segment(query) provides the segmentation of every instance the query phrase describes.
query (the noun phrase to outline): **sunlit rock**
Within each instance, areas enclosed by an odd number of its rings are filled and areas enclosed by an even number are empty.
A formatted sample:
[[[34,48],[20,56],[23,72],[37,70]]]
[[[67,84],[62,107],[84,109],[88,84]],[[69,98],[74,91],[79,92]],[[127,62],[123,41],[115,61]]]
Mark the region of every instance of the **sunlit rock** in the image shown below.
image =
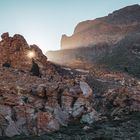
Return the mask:
[[[19,35],[20,34],[16,34],[12,37],[9,37],[9,33],[5,33],[1,35],[2,40],[0,42],[0,53],[1,51],[0,59],[0,66],[6,66],[16,68],[22,70],[30,70],[32,65],[32,58],[28,57],[28,52],[30,51],[34,51],[35,53],[35,55],[33,59],[37,61],[38,65],[42,66],[41,67],[41,68],[46,65],[47,61],[47,57],[43,55],[42,51],[35,45],[29,46],[23,36]]]
[[[80,81],[80,87],[83,93],[83,94],[86,98],[91,97],[92,97],[92,89],[90,87],[86,82]]]

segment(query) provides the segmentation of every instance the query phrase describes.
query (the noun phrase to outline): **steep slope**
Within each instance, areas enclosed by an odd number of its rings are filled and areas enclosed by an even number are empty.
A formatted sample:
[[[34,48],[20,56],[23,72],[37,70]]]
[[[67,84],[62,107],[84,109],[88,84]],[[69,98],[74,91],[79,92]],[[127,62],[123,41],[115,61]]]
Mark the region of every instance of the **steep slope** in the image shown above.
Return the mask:
[[[50,60],[56,63],[63,65],[78,67],[85,68],[92,66],[98,67],[103,66],[108,68],[112,70],[120,70],[127,73],[140,78],[140,72],[139,74],[140,66],[139,51],[140,45],[140,41],[139,43],[140,37],[140,5],[132,5],[121,9],[114,12],[105,17],[99,18],[94,20],[86,21],[79,23],[74,30],[74,34],[70,37],[63,36],[61,41],[62,47],[61,51],[48,52],[47,55]]]
[[[138,34],[132,34],[126,37],[122,40],[116,44],[110,53],[108,53],[108,55],[102,57],[98,62],[98,64],[102,64],[106,65],[113,70],[120,70],[137,77],[140,78],[140,33],[136,33]]]
[[[114,45],[102,44],[94,45],[90,47],[85,47],[74,49],[69,49],[51,52],[48,52],[47,55],[50,60],[58,64],[65,65],[65,66],[80,67],[84,69],[87,69],[93,66],[94,67],[100,67],[107,68],[111,70],[118,70],[139,78],[140,78],[140,33],[135,33],[137,34],[131,34],[127,36]]]
[[[107,43],[109,45],[115,44],[116,43],[122,39],[127,35],[131,33],[135,33],[140,32],[140,6],[138,5],[133,5],[121,9],[114,12],[105,17],[96,19],[94,20],[90,20],[79,23],[76,27],[72,36],[69,37],[65,35],[62,36],[61,43],[61,49],[66,49],[82,47],[86,47],[91,46],[97,44]]]

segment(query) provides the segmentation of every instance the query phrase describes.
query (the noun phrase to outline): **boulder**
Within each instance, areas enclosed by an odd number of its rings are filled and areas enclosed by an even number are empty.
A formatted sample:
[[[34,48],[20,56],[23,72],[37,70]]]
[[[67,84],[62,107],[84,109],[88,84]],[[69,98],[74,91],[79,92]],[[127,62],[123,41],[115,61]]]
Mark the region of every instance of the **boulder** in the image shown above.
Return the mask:
[[[92,95],[92,90],[88,84],[86,82],[80,81],[80,87],[83,93],[83,97],[84,95],[87,99],[88,98],[92,97],[93,93]]]
[[[73,108],[72,109],[72,115],[74,118],[78,117],[78,118],[82,116],[87,110],[87,107],[86,109],[87,102],[85,98],[83,98],[79,97],[74,104]]]
[[[6,117],[10,118],[12,114],[11,109],[9,106],[1,105],[0,106],[0,136],[6,135],[6,133],[7,135],[6,130],[9,126],[9,124],[6,118],[8,118]]]
[[[34,134],[34,125],[36,125],[32,122],[34,122],[36,118],[35,111],[33,107],[28,105],[18,105],[20,106],[15,106],[14,109],[16,119],[15,123],[18,129],[20,134],[26,134],[24,135]]]
[[[71,114],[72,113],[72,109],[73,97],[69,96],[63,95],[61,99],[62,109],[66,111],[67,113]]]
[[[70,93],[74,96],[79,96],[82,92],[82,91],[79,85],[74,85],[76,86],[71,87],[69,90]]]
[[[36,87],[33,87],[32,90],[32,94],[36,96],[43,97],[47,96],[46,95],[46,85],[45,84],[41,84]]]
[[[83,123],[86,123],[91,124],[99,120],[100,120],[99,115],[94,109],[92,111],[86,114],[82,115],[82,117],[80,121]]]
[[[63,111],[60,107],[58,107],[54,109],[54,114],[55,118],[59,123],[59,124],[63,126],[67,126],[67,125],[69,121],[69,116],[70,118],[68,111],[67,113],[64,109]]]
[[[6,117],[6,116],[10,116],[11,118],[12,112],[11,107],[5,105],[1,105],[0,103],[0,114]]]
[[[54,118],[51,113],[45,112],[39,112],[37,115],[37,122],[38,134],[42,134],[46,132],[48,132],[55,131],[59,129],[59,124],[57,120],[55,119]]]
[[[5,135],[9,137],[14,137],[12,136],[20,135],[19,131],[15,123],[11,118],[10,116],[7,116],[6,119],[8,121],[8,125],[6,129],[5,130]]]

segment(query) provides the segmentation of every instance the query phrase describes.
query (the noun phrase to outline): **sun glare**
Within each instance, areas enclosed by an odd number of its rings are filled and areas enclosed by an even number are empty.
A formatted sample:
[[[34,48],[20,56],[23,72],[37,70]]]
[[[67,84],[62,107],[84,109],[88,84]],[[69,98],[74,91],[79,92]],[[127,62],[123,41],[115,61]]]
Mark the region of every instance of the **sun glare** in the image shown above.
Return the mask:
[[[35,56],[35,52],[33,51],[29,51],[27,55],[29,58],[34,58]]]

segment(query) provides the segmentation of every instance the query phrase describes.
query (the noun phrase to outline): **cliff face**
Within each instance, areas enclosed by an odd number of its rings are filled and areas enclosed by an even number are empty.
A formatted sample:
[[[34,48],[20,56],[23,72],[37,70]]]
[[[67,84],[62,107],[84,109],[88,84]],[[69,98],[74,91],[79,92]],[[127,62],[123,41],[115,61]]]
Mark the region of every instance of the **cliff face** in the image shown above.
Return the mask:
[[[134,76],[138,78],[140,78],[140,33],[135,33],[137,34],[131,34],[125,37],[114,45],[102,44],[103,45],[100,44],[94,45],[90,47],[85,47],[72,49],[68,49],[56,51],[48,52],[47,55],[50,60],[58,64],[70,66],[76,66],[79,62],[82,67],[85,67],[89,65],[102,65],[107,68],[111,69],[112,71],[115,70],[121,71]]]
[[[129,34],[134,33],[140,32],[140,6],[138,5],[132,5],[116,11],[111,14],[108,15],[108,16],[100,18],[94,20],[90,20],[79,23],[76,27],[72,36],[69,37],[65,35],[62,36],[61,43],[61,48],[64,49],[74,48],[91,46],[97,44],[101,44],[106,43],[110,45],[115,44]]]

